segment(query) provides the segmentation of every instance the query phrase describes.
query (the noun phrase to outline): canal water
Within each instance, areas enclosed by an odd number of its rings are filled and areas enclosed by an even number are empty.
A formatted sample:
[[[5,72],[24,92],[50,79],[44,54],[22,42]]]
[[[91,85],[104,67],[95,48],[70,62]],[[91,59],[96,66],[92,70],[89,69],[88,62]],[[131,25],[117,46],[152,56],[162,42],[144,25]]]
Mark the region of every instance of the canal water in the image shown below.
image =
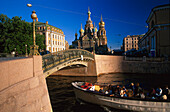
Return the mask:
[[[50,76],[46,79],[50,97],[51,102],[53,110],[53,112],[127,112],[129,111],[125,111],[116,109],[109,109],[104,107],[96,106],[98,105],[86,104],[80,104],[76,102],[75,95],[73,89],[71,85],[71,82],[78,81],[85,81],[93,83],[97,82],[100,83],[105,84],[110,83],[116,85],[128,85],[132,82],[135,83],[139,82],[142,88],[147,89],[153,87],[155,88],[159,86],[163,87],[167,84],[170,88],[170,76],[166,75],[146,74],[106,74],[98,77],[74,77],[60,76],[56,76],[54,75]]]

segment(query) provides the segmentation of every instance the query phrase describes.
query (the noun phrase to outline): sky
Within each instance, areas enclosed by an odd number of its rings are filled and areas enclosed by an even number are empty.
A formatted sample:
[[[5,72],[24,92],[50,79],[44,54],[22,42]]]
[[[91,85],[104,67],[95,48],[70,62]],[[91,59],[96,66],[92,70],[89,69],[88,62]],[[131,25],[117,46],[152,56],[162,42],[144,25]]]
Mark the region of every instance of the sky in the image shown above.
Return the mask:
[[[106,35],[107,37],[108,47],[112,49],[119,49],[123,42],[123,38],[129,35],[138,35],[146,33],[148,29],[144,26],[147,26],[146,21],[152,9],[153,8],[159,5],[170,4],[168,0],[2,0],[0,3],[0,14],[4,14],[11,18],[16,16],[22,17],[22,19],[28,22],[32,22],[31,15],[33,10],[35,10],[39,21],[45,23],[47,20],[50,25],[60,28],[65,33],[65,38],[69,43],[70,46],[75,38],[75,33],[77,32],[79,38],[79,31],[81,27],[81,22],[84,28],[88,17],[87,12],[89,6],[91,13],[91,18],[93,22],[99,28],[98,24],[100,21],[101,14],[105,23]],[[32,4],[32,7],[27,7],[28,3]]]

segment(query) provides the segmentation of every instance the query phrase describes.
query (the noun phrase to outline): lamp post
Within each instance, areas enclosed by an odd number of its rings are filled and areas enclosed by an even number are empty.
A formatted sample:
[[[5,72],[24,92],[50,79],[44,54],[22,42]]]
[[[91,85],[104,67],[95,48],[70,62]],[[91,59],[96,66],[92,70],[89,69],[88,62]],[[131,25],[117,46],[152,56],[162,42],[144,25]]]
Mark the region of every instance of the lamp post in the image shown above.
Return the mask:
[[[35,33],[35,20],[37,17],[36,13],[37,12],[33,11],[32,12],[31,18],[33,19],[33,44],[34,45],[30,46],[30,54],[28,54],[32,56],[35,55],[40,55],[38,51],[38,47],[40,47],[36,45],[35,40],[36,40]]]
[[[27,44],[25,45],[26,55],[25,53],[26,57],[28,57],[27,48]]]

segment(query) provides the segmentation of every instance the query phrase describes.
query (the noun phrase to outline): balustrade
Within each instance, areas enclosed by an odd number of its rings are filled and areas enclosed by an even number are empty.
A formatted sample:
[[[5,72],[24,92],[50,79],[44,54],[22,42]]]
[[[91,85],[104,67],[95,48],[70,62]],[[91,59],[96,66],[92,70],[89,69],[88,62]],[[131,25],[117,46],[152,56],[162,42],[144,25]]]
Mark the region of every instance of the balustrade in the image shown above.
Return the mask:
[[[49,54],[42,56],[42,67],[44,72],[50,70],[50,69],[59,65],[65,62],[76,59],[81,59],[81,55],[83,55],[84,58],[90,58],[94,59],[94,57],[92,53],[88,51],[84,50],[76,49],[71,49],[69,50],[61,51],[54,53]]]

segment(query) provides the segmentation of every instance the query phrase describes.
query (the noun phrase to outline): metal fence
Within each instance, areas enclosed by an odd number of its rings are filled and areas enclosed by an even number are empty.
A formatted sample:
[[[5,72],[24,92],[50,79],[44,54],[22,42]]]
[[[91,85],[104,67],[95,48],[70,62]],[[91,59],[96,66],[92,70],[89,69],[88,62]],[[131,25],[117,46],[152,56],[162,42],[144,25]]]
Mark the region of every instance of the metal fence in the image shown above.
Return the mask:
[[[42,56],[42,67],[44,72],[50,70],[52,68],[57,66],[58,65],[68,61],[71,60],[78,58],[81,58],[79,59],[87,57],[94,59],[94,55],[90,52],[86,50],[74,49],[75,50],[71,49],[69,50],[61,51],[54,53],[47,54]]]
[[[144,61],[155,62],[159,62],[170,61],[170,58],[166,57],[145,57],[147,56],[139,57],[127,57],[125,56],[124,60],[127,61],[142,61],[146,62]]]

